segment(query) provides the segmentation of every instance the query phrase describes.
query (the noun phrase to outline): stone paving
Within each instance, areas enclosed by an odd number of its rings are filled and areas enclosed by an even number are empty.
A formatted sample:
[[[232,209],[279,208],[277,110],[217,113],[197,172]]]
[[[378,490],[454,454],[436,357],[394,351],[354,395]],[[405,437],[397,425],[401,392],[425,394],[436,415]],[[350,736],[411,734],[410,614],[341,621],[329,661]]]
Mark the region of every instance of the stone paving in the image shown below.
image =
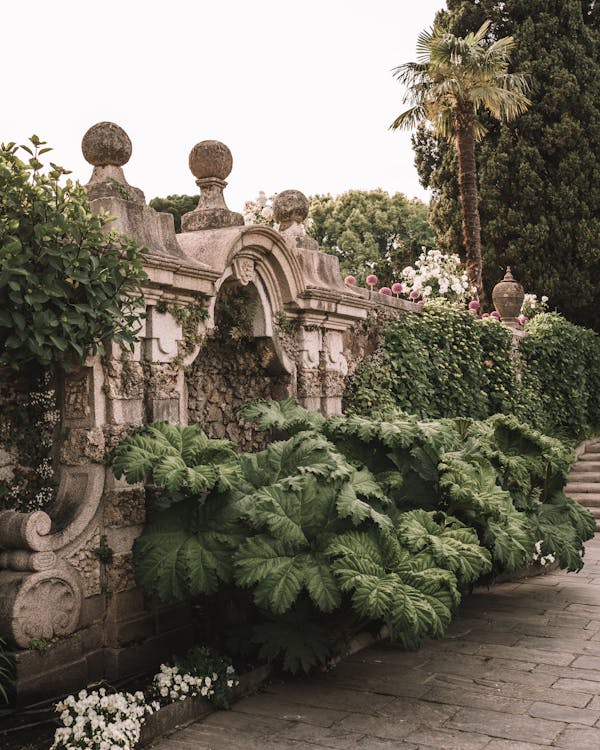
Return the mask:
[[[465,601],[445,640],[428,643],[421,651],[408,653],[383,645],[365,650],[342,662],[334,671],[308,679],[268,685],[263,692],[239,701],[230,712],[219,712],[154,744],[153,750],[313,750],[320,748],[367,750],[534,750],[545,747],[600,750],[600,536],[588,545],[583,572],[576,574],[554,573],[477,591]]]

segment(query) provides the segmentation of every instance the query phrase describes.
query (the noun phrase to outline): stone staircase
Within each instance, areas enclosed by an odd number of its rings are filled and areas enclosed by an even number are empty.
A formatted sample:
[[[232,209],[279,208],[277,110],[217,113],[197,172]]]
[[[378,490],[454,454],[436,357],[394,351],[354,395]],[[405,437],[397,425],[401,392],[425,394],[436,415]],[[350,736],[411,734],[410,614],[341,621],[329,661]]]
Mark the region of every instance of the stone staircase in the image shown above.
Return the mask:
[[[578,459],[571,470],[565,491],[568,496],[577,501],[591,512],[596,520],[596,531],[600,531],[600,438],[595,438],[584,442],[583,451],[579,452]]]

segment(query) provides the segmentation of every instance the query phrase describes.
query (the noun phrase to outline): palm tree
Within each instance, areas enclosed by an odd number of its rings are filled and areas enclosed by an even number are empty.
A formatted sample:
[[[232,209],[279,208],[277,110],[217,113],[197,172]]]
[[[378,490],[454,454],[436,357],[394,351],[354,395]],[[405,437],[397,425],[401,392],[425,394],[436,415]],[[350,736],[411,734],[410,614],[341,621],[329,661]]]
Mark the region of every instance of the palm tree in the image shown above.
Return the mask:
[[[527,109],[531,102],[526,96],[528,88],[525,77],[521,74],[508,72],[510,52],[514,49],[513,37],[506,37],[490,43],[485,38],[492,22],[486,21],[477,32],[467,34],[464,38],[456,37],[440,24],[434,24],[433,29],[420,33],[417,45],[418,62],[410,62],[399,66],[393,70],[394,77],[407,88],[403,103],[412,105],[396,118],[390,127],[394,130],[401,128],[409,129],[426,122],[430,124],[435,134],[445,138],[455,138],[458,161],[458,176],[463,220],[462,225],[466,253],[468,278],[479,299],[483,301],[481,246],[481,228],[479,215],[475,144],[486,132],[478,116],[485,109],[495,118],[502,121],[513,120]]]

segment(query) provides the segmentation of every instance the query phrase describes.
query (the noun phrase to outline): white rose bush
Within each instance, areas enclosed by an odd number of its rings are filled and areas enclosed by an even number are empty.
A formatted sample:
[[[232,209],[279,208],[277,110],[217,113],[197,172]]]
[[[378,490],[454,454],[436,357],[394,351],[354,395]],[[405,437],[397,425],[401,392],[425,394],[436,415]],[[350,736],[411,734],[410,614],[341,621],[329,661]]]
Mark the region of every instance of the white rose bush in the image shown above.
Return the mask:
[[[467,275],[457,254],[444,254],[439,250],[422,248],[422,252],[413,266],[408,266],[402,270],[401,275],[404,289],[412,300],[416,300],[420,298],[425,301],[432,298],[444,298],[451,301],[465,301],[469,293],[469,287]]]

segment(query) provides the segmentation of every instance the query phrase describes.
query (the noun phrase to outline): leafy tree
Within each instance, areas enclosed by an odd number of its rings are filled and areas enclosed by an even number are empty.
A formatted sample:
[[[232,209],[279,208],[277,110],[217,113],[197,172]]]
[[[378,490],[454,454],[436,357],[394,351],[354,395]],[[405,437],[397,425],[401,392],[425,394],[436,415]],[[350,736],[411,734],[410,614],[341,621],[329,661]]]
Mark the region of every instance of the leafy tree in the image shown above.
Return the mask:
[[[489,133],[478,152],[478,165],[485,287],[489,289],[501,276],[501,270],[510,265],[527,291],[549,295],[551,304],[574,322],[600,329],[600,243],[600,125],[600,9],[594,3],[571,0],[450,0],[443,20],[455,34],[461,34],[490,18],[492,38],[514,35],[513,65],[528,76],[532,108],[513,123],[488,122]],[[453,145],[425,133],[418,133],[414,141],[421,182],[433,189],[432,218],[440,247],[456,250],[460,226],[460,209],[454,164],[457,156]]]
[[[395,77],[408,88],[403,101],[411,104],[410,108],[400,114],[391,125],[391,129],[412,128],[424,122],[430,123],[435,133],[444,138],[454,138],[458,160],[458,179],[462,212],[462,224],[469,279],[481,300],[484,296],[482,277],[481,234],[478,200],[475,142],[483,137],[486,130],[479,116],[483,109],[497,120],[511,121],[527,109],[529,102],[525,95],[526,85],[523,75],[508,72],[510,54],[514,45],[512,37],[505,37],[487,44],[486,37],[491,22],[485,21],[476,32],[470,32],[463,37],[456,36],[438,22],[433,28],[420,34],[417,45],[418,62],[405,63],[394,70]]]
[[[422,246],[432,246],[434,238],[428,219],[428,207],[417,199],[410,200],[398,192],[391,196],[383,190],[362,191],[351,190],[335,198],[328,194],[311,196],[309,218],[311,222],[308,233],[317,240],[322,251],[339,256],[342,272],[364,278],[369,273],[376,273],[382,283],[388,284],[396,280],[402,268],[410,264],[419,253]]]
[[[181,233],[181,220],[183,215],[196,209],[199,199],[199,195],[180,195],[175,194],[166,196],[166,198],[155,197],[148,204],[157,211],[172,214],[174,218],[175,230],[177,233]]]
[[[85,188],[69,179],[61,186],[60,179],[69,172],[54,164],[46,174],[39,157],[50,150],[34,135],[29,146],[20,147],[30,158],[25,162],[19,158],[19,148],[13,143],[0,146],[0,365],[7,365],[18,371],[37,366],[44,368],[70,360],[82,361],[90,350],[101,349],[103,340],[111,339],[133,346],[143,303],[141,284],[146,277],[139,258],[142,251],[130,240],[115,233],[104,233],[110,218],[91,213]]]

